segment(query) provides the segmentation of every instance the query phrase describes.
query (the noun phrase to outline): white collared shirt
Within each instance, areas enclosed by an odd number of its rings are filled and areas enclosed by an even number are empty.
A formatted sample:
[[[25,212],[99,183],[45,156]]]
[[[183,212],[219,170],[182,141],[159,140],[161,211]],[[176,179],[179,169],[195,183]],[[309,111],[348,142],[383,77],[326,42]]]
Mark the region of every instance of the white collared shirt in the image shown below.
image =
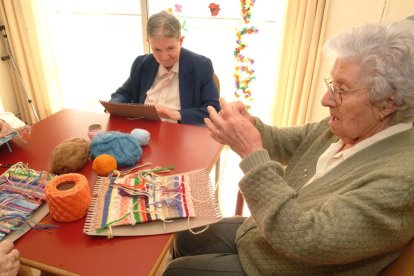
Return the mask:
[[[179,110],[181,109],[179,93],[179,80],[178,76],[179,68],[179,62],[177,61],[169,71],[164,67],[160,65],[157,74],[151,87],[148,91],[146,99],[144,103],[149,104],[163,106],[175,110]]]
[[[338,152],[343,146],[343,144],[341,140],[335,143],[332,143],[328,149],[320,156],[317,163],[315,175],[303,186],[305,186],[324,175],[349,157],[373,144],[390,136],[409,129],[413,127],[413,122],[409,123],[401,123],[391,126],[384,130],[356,144],[349,148],[342,151]]]

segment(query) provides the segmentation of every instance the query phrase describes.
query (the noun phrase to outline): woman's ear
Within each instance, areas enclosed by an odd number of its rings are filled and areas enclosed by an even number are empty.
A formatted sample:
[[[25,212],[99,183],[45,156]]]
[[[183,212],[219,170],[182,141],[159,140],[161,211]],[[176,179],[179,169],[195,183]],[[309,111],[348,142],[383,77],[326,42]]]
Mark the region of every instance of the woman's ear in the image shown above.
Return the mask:
[[[393,91],[391,95],[388,99],[386,99],[384,104],[380,112],[386,117],[391,114],[396,110],[397,105],[395,101],[396,90],[394,88]]]

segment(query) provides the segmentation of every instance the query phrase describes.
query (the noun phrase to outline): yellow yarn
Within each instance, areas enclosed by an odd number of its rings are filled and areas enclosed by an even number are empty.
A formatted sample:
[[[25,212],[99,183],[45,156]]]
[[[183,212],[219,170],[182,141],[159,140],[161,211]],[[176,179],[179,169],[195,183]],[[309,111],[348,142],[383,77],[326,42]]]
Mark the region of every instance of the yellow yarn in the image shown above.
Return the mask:
[[[117,169],[117,160],[112,156],[108,154],[101,154],[94,159],[92,166],[92,168],[97,175],[100,176],[108,176],[108,174]]]

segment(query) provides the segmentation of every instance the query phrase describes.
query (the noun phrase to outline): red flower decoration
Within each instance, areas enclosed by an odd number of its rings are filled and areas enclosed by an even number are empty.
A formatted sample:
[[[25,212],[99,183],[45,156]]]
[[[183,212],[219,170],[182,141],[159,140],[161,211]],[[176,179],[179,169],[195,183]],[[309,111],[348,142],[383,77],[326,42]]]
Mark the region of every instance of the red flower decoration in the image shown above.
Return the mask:
[[[210,11],[212,16],[217,16],[219,12],[220,9],[218,4],[212,3],[210,3],[208,7],[209,7]]]

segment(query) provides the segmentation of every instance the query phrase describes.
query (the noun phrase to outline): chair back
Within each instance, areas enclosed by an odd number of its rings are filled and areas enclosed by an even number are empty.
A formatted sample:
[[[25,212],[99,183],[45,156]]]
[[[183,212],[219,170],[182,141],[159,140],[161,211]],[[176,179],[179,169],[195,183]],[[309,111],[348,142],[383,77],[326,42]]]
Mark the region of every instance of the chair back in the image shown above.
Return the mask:
[[[413,239],[406,248],[399,258],[397,259],[386,268],[384,270],[381,274],[383,276],[410,276],[414,275],[414,239]]]
[[[214,80],[218,89],[219,95],[220,93],[220,82],[218,77],[215,73],[214,75]]]

